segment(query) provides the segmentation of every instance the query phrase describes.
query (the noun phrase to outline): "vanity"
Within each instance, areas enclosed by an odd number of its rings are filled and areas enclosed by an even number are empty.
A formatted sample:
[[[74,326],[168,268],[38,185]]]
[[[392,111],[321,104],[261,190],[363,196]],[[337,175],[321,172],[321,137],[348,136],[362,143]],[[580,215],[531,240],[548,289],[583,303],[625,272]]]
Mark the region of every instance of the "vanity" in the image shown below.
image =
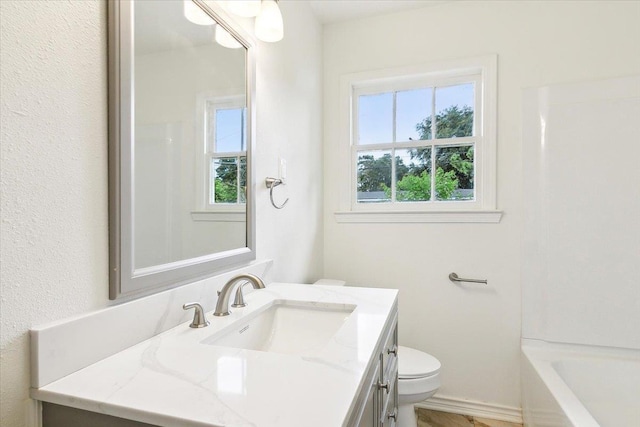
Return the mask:
[[[269,276],[271,260],[256,260],[255,246],[256,186],[265,179],[254,176],[256,43],[214,0],[109,0],[109,299],[118,301],[106,309],[31,329],[31,397],[40,403],[43,427],[105,426],[228,427],[385,427],[394,425],[397,414],[397,290],[276,283]],[[228,309],[228,300],[239,275],[256,274],[268,285],[248,290],[244,298],[248,306]],[[183,304],[193,307],[200,303],[205,314],[195,322],[207,327],[191,328],[193,313],[184,311]],[[272,192],[277,179],[267,177]],[[215,291],[225,290],[220,304]]]
[[[263,427],[394,426],[397,409],[397,290],[271,283],[264,289],[247,292],[245,308],[233,308],[229,316],[215,317],[208,310],[205,317],[211,325],[201,328],[190,328],[187,321],[68,374],[51,372],[62,357],[82,357],[83,348],[114,333],[125,333],[126,323],[121,322],[119,328],[102,327],[101,331],[91,331],[91,326],[103,323],[91,316],[104,317],[111,310],[122,310],[120,305],[65,322],[33,329],[34,382],[30,397],[42,402],[43,427],[104,426],[256,426]],[[75,334],[76,349],[59,349],[56,338]],[[130,303],[131,321],[136,321],[135,306],[143,303],[139,300]],[[182,311],[180,304],[175,303],[173,310]],[[61,376],[50,383],[43,383],[56,376]]]

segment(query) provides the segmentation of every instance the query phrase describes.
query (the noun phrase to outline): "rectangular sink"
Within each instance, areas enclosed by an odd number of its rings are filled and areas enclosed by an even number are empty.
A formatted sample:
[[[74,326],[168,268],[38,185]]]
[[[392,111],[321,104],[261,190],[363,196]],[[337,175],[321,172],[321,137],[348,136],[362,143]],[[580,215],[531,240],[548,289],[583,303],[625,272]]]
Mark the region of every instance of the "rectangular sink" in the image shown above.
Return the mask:
[[[357,306],[353,305],[337,304],[308,304],[296,301],[276,300],[273,304],[249,317],[241,319],[229,328],[202,341],[203,344],[295,355],[311,355],[321,351],[341,327]]]

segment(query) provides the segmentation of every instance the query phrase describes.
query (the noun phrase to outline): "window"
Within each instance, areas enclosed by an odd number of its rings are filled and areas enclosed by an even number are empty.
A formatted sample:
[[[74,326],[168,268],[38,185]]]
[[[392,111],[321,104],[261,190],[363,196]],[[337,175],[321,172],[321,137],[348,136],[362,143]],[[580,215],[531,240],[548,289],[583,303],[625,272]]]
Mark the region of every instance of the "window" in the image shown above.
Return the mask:
[[[217,98],[205,100],[205,138],[206,154],[205,158],[207,174],[206,197],[206,208],[223,205],[237,205],[246,203],[246,110],[243,97],[234,97],[230,98]]]
[[[345,76],[343,80],[343,96],[348,96],[349,107],[350,175],[350,193],[349,212],[485,212],[495,210],[495,87],[496,57],[492,56],[399,70],[389,70]]]
[[[374,88],[354,90],[354,99],[357,122],[353,157],[357,170],[357,203],[401,203],[475,200],[474,171],[474,156],[476,141],[474,128],[475,108],[475,88],[477,81],[471,76],[460,81],[441,81],[439,85],[426,86],[427,82],[414,88],[380,92]]]

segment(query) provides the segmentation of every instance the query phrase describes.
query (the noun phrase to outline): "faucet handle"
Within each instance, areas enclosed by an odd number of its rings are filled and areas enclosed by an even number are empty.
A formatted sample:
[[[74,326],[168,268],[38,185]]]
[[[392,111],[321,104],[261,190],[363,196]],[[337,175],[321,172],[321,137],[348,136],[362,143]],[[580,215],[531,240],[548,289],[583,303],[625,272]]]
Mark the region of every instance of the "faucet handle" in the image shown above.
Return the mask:
[[[244,300],[243,290],[242,290],[244,286],[250,283],[251,282],[245,281],[244,283],[240,284],[237,288],[234,301],[232,305],[231,306],[235,308],[239,308],[244,307],[247,305],[245,301]]]
[[[183,305],[183,309],[186,310],[193,308],[195,309],[193,321],[189,326],[192,328],[200,328],[208,326],[210,323],[206,320],[202,306],[198,303],[187,303]]]

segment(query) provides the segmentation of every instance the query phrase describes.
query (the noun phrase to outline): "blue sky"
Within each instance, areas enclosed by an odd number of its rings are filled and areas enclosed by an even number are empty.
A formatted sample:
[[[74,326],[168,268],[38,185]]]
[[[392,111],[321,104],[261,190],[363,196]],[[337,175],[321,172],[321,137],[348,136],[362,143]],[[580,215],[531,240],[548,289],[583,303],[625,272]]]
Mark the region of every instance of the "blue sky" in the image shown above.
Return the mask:
[[[392,142],[393,130],[393,94],[390,92],[381,94],[360,96],[359,103],[359,144],[385,143]],[[396,100],[397,106],[396,137],[397,141],[406,141],[410,138],[419,139],[418,133],[415,129],[416,124],[431,115],[431,109],[433,89],[428,88],[397,92]],[[461,107],[466,105],[473,107],[473,97],[474,87],[473,83],[444,87],[436,89],[436,114],[454,105]]]
[[[243,134],[242,130],[244,125],[243,116],[244,109],[220,109],[216,110],[216,152],[236,152],[245,150],[246,141],[243,141]]]

